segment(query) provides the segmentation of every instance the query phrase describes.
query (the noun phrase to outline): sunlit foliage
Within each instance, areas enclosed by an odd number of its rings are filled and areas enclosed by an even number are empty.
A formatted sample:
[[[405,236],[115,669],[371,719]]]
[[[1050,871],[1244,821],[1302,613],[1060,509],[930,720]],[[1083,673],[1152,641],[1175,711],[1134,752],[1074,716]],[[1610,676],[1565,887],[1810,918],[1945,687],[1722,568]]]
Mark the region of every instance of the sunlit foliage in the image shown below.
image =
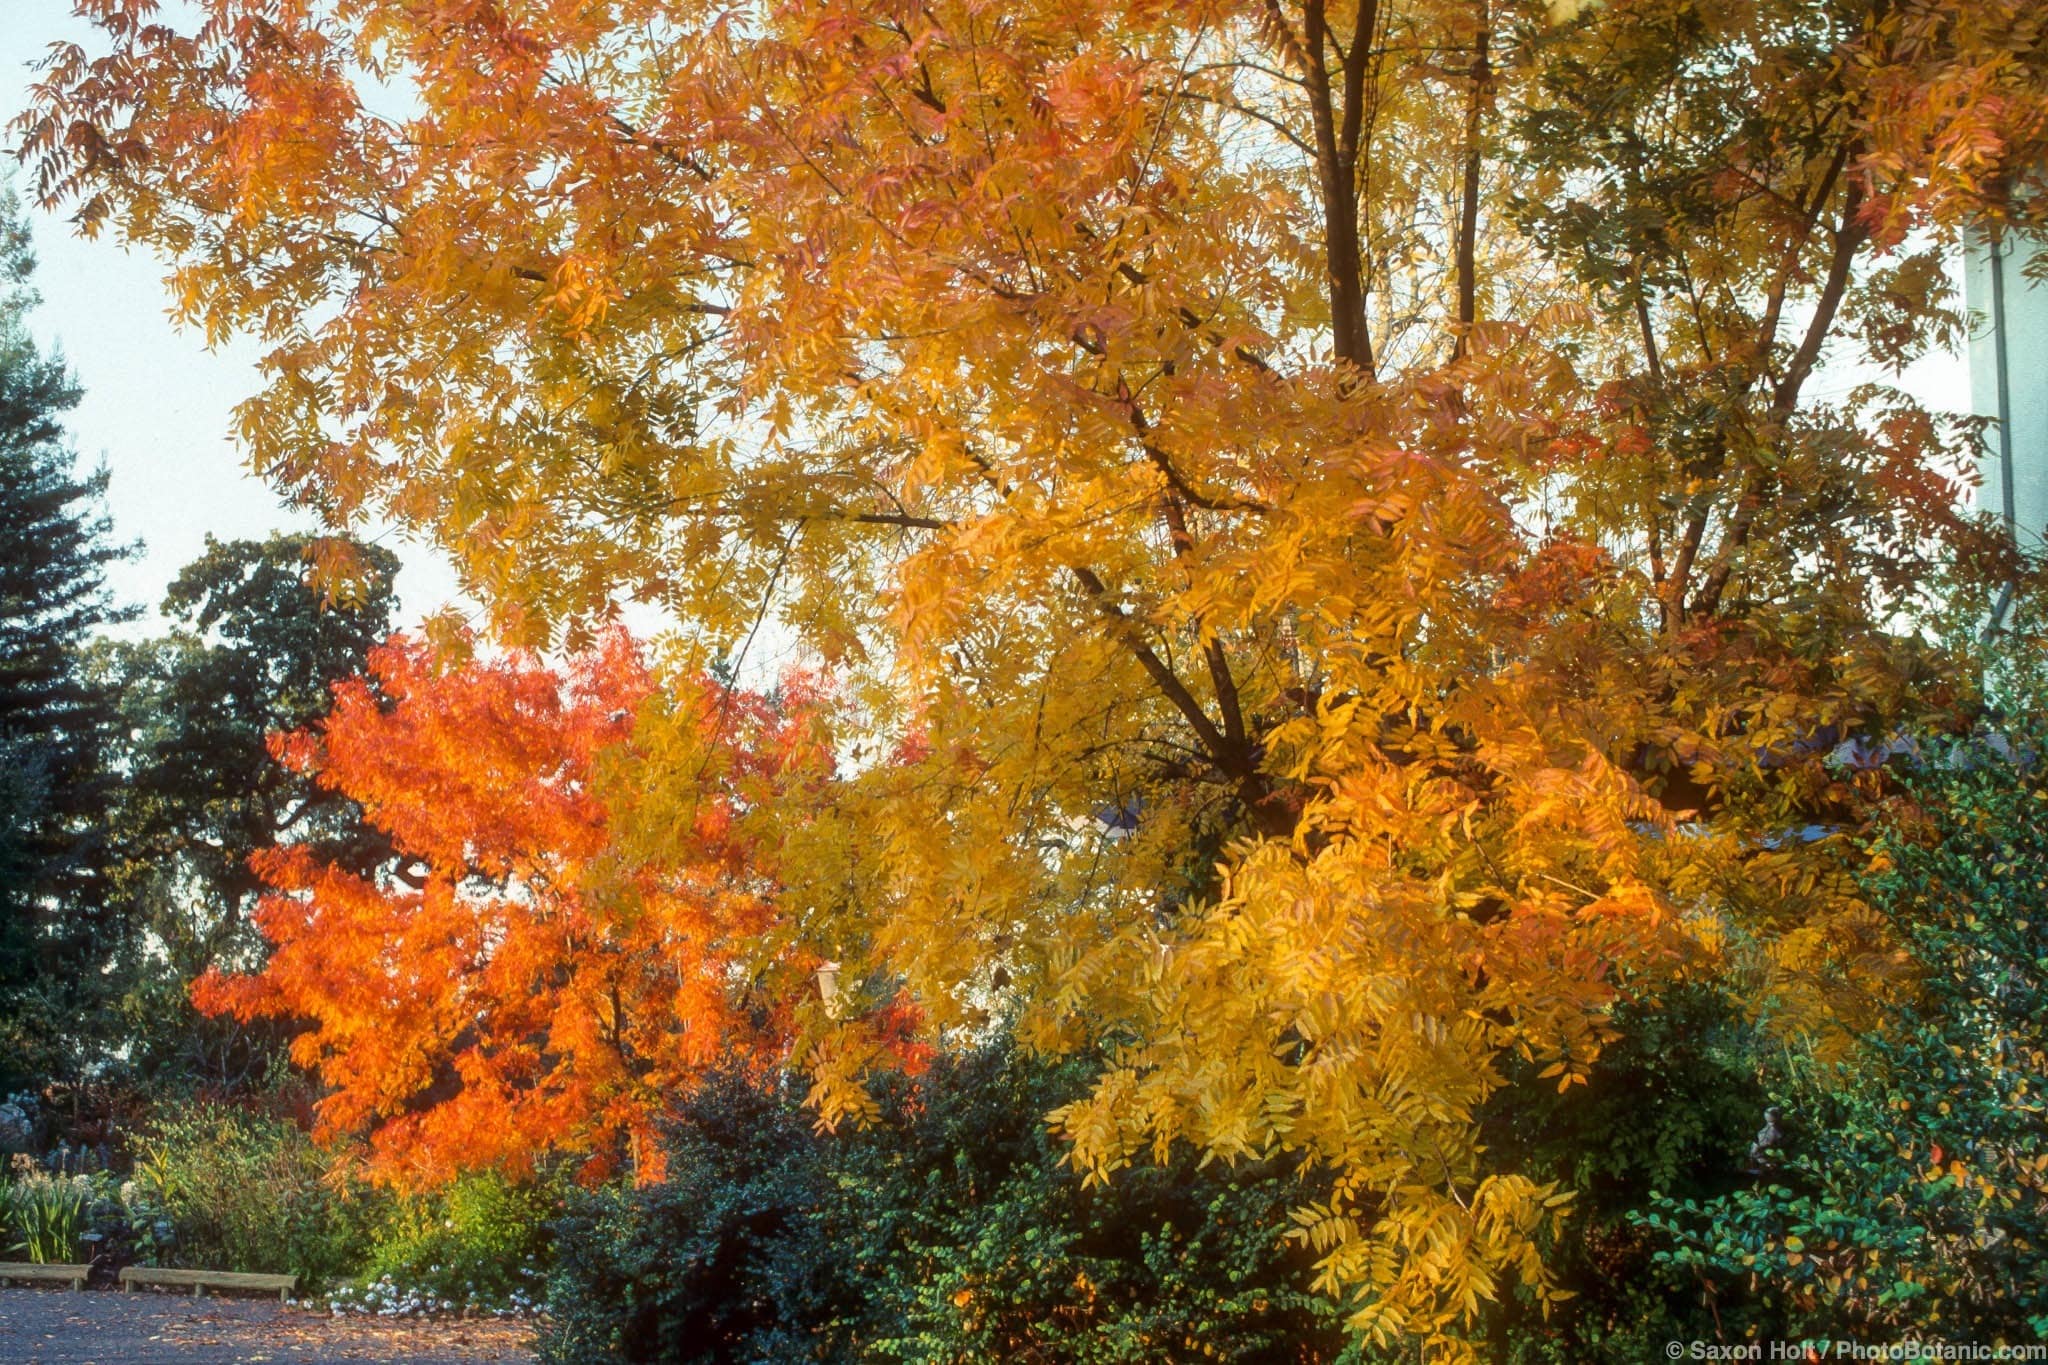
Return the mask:
[[[863,1113],[873,1003],[904,988],[934,1030],[971,1029],[1006,1011],[1032,1045],[1116,1044],[1096,1093],[1058,1120],[1097,1175],[1182,1139],[1224,1156],[1286,1147],[1329,1164],[1338,1193],[1297,1220],[1364,1334],[1452,1339],[1509,1282],[1545,1286],[1536,1245],[1569,1196],[1489,1161],[1472,1122],[1514,1052],[1572,1084],[1600,1048],[1615,999],[1746,944],[1779,1024],[1814,1034],[1875,1019],[1899,957],[1841,863],[1870,778],[1845,743],[1973,704],[1970,666],[1914,630],[1945,576],[1968,592],[2007,567],[1955,508],[1971,434],[1873,381],[1962,322],[1932,252],[2044,213],[2048,84],[2030,0],[1391,0],[1160,4],[1153,0],[705,5],[688,0],[198,0],[199,24],[164,23],[148,0],[87,0],[111,50],[58,49],[22,130],[45,198],[167,254],[178,312],[210,334],[260,337],[269,379],[240,420],[256,468],[337,522],[381,512],[438,539],[513,641],[574,640],[623,595],[666,609],[705,652],[741,651],[769,622],[847,679],[847,783],[767,836],[801,950],[842,964],[857,1009],[806,1012],[803,1049],[826,1120]],[[652,772],[649,801],[691,807],[687,769]],[[1860,382],[1815,385],[1832,346]]]
[[[401,636],[373,653],[370,678],[341,685],[328,717],[275,743],[282,760],[360,804],[369,823],[389,836],[398,860],[366,876],[304,844],[280,844],[255,858],[271,889],[255,916],[273,951],[259,974],[207,976],[195,992],[209,1010],[303,1021],[292,1055],[333,1087],[318,1116],[329,1133],[369,1132],[377,1164],[398,1181],[430,1184],[460,1170],[495,1167],[521,1175],[556,1154],[580,1156],[590,1174],[659,1160],[647,1141],[667,1102],[715,1060],[765,1046],[773,1056],[781,1018],[736,987],[734,944],[763,934],[772,912],[767,878],[737,823],[751,788],[812,765],[799,698],[781,715],[758,697],[687,680],[656,696],[648,669],[631,638],[614,631],[561,672],[521,655],[437,671],[430,648]],[[615,856],[611,834],[630,795],[605,783],[604,770],[643,712],[660,712],[697,737],[695,813],[668,828],[659,859],[628,861]]]

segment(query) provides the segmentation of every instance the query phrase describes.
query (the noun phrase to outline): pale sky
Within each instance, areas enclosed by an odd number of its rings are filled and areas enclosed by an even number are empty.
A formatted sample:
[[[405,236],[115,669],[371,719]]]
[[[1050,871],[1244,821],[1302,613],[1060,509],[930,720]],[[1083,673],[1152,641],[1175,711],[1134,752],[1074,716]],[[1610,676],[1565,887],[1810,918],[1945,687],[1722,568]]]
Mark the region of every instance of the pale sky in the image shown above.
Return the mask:
[[[120,597],[152,611],[178,568],[198,555],[206,533],[228,540],[311,526],[309,519],[293,514],[247,470],[229,435],[231,409],[260,386],[254,346],[233,343],[209,351],[200,336],[171,325],[158,262],[107,239],[82,241],[59,218],[33,212],[43,305],[33,323],[43,341],[60,346],[86,393],[69,427],[87,465],[103,458],[112,472],[110,502],[119,537],[144,541],[144,555],[113,570],[112,582]],[[96,49],[91,28],[71,15],[71,0],[0,0],[0,118],[10,122],[24,105],[31,64],[54,41],[74,40]],[[431,550],[385,537],[406,562],[397,584],[408,623],[458,597],[453,572]],[[1938,410],[1968,408],[1967,370],[1960,356],[1936,355],[1913,367],[1904,384]],[[1815,396],[1843,392],[1859,375],[1823,369],[1810,389]]]
[[[67,424],[86,467],[104,459],[112,474],[109,501],[118,539],[144,541],[142,557],[113,567],[109,577],[119,599],[145,607],[144,628],[155,628],[154,612],[172,576],[202,551],[204,538],[260,538],[275,530],[311,529],[313,519],[289,512],[266,486],[247,471],[230,435],[232,407],[261,387],[254,346],[233,343],[210,351],[197,333],[172,326],[158,262],[109,239],[80,240],[62,219],[31,210],[43,304],[31,321],[41,341],[61,348],[85,394]],[[93,49],[91,27],[71,16],[71,0],[0,0],[0,121],[11,122],[25,105],[31,63],[54,41],[76,40]],[[397,583],[407,624],[458,596],[453,573],[434,553],[388,535],[382,540],[405,560]],[[12,170],[18,192],[27,193],[21,171]]]

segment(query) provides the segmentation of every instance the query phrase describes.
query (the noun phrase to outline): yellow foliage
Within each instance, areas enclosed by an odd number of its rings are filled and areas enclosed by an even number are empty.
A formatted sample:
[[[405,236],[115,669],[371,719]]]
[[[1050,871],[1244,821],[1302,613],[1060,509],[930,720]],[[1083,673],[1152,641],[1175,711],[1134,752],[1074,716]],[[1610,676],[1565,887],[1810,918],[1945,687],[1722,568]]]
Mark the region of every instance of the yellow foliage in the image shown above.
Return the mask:
[[[801,994],[776,963],[841,961],[848,1009],[803,1008],[820,1117],[858,1119],[900,995],[937,1039],[1009,1024],[1042,1049],[1119,1039],[1117,1062],[1059,1123],[1096,1177],[1183,1140],[1222,1158],[1286,1147],[1333,1168],[1340,1193],[1296,1222],[1366,1336],[1416,1335],[1449,1354],[1482,1305],[1520,1284],[1551,1295],[1534,1248],[1569,1205],[1477,1146],[1474,1117],[1520,1058],[1565,1088],[1587,1076],[1617,1000],[1681,972],[1732,972],[1785,1028],[1819,1035],[1869,1019],[1906,974],[1855,895],[1839,832],[1871,793],[1827,751],[1967,699],[1932,646],[1892,632],[1942,566],[1978,552],[1946,480],[1967,440],[1880,388],[1821,404],[1805,392],[1825,342],[1848,329],[1876,348],[1953,324],[1926,271],[1908,293],[1848,287],[1909,235],[2048,212],[2017,171],[2041,140],[2042,82],[2009,62],[2025,0],[1878,3],[1472,0],[1313,4],[1066,0],[717,6],[694,0],[194,0],[195,28],[135,0],[90,0],[112,53],[57,52],[22,130],[45,197],[170,256],[177,313],[210,334],[261,337],[268,385],[242,407],[238,432],[265,477],[338,523],[376,512],[439,542],[512,640],[573,640],[627,598],[669,613],[680,658],[738,660],[771,637],[839,675],[835,773],[748,815],[779,873],[777,939],[749,946],[750,987]],[[694,790],[682,753],[648,764],[645,840]]]

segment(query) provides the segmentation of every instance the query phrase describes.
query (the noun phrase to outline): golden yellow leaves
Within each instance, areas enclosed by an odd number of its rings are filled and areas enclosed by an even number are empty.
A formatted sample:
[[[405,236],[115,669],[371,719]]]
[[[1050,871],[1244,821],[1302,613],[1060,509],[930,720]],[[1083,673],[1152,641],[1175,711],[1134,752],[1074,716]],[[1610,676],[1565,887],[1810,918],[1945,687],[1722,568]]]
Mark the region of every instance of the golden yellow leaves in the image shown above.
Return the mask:
[[[1343,1173],[1334,1202],[1297,1213],[1297,1233],[1319,1253],[1325,1288],[1362,1296],[1356,1326],[1375,1340],[1442,1334],[1496,1296],[1506,1275],[1547,1294],[1535,1244],[1569,1199],[1557,1189],[1485,1170],[1470,1131],[1478,1107],[1502,1082],[1495,1062],[1509,1049],[1555,1058],[1547,1074],[1570,1082],[1596,1054],[1611,975],[1656,968],[1658,906],[1641,888],[1621,887],[1572,916],[1527,904],[1485,923],[1446,904],[1439,880],[1403,870],[1400,846],[1355,825],[1309,856],[1279,841],[1239,850],[1215,906],[1153,947],[1138,1015],[1171,1022],[1125,1050],[1089,1100],[1056,1116],[1083,1164],[1106,1175],[1151,1144],[1184,1139],[1224,1156],[1260,1154],[1277,1146],[1310,1154]]]
[[[1585,161],[1645,134],[1591,125],[1565,149],[1521,144],[1506,117],[1472,135],[1446,108],[1571,114],[1540,66],[1466,61],[1490,23],[1528,56],[1612,37],[1599,117],[1640,79],[1662,105],[1658,7],[1489,6],[1439,0],[1382,9],[1398,39],[1355,33],[1362,6],[1225,8],[1062,0],[882,8],[849,0],[728,12],[688,3],[532,4],[507,12],[382,0],[296,5],[273,36],[210,0],[205,41],[134,25],[140,6],[107,0],[112,58],[59,64],[38,127],[49,182],[174,257],[181,314],[270,338],[269,386],[240,416],[257,467],[335,519],[383,510],[455,554],[503,636],[552,643],[631,595],[671,614],[702,660],[775,630],[849,674],[836,745],[859,758],[748,822],[791,919],[736,953],[751,965],[832,959],[868,1008],[831,1020],[806,996],[801,1054],[826,1122],[866,1113],[861,1073],[900,1054],[875,1012],[904,992],[933,1036],[1007,1026],[1041,1047],[1128,1041],[1094,1097],[1059,1118],[1096,1174],[1183,1139],[1225,1156],[1287,1146],[1343,1172],[1346,1194],[1303,1224],[1333,1291],[1361,1295],[1361,1328],[1442,1338],[1510,1283],[1542,1284],[1532,1247],[1564,1206],[1477,1151],[1472,1123],[1512,1055],[1566,1087],[1587,1075],[1616,1000],[1675,971],[1731,970],[1798,1028],[1865,1018],[1901,968],[1859,908],[1832,847],[1766,842],[1813,819],[1851,819],[1862,792],[1828,771],[1816,739],[1905,715],[1908,671],[1870,601],[1813,569],[1842,503],[1888,511],[1928,488],[1839,461],[1853,431],[1767,410],[1788,387],[1779,317],[1809,311],[1836,243],[1858,241],[1842,187],[1849,132],[1910,167],[1931,119],[1958,157],[1919,176],[1946,203],[1982,195],[1984,137],[2023,116],[1987,99],[1920,106],[1898,67],[1865,112],[1778,91],[1744,167],[1779,180],[1728,205],[1713,174],[1678,197],[1708,225],[1669,219],[1669,193],[1598,207],[1599,233],[1547,255],[1516,226],[1533,209],[1635,173]],[[1938,91],[2006,89],[1994,38],[2018,21],[2013,3],[1934,8],[1983,32],[1962,58],[1925,57]],[[681,741],[646,766],[650,802],[688,831],[697,774]],[[402,116],[377,116],[335,73],[352,60],[417,95]],[[1925,452],[1923,430],[1897,422],[1893,475]],[[1720,303],[1681,300],[1664,277],[1705,281]]]

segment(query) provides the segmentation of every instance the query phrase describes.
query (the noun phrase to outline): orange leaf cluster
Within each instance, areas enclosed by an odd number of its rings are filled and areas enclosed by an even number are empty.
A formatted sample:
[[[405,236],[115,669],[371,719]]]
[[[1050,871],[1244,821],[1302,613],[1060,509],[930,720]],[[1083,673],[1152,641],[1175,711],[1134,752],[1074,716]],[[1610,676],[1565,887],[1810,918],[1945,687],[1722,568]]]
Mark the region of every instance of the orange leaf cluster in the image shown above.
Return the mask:
[[[256,914],[275,950],[261,973],[203,978],[194,995],[208,1011],[304,1020],[293,1055],[333,1087],[318,1116],[328,1133],[370,1133],[376,1163],[394,1179],[428,1184],[477,1165],[523,1172],[558,1151],[581,1156],[592,1174],[626,1165],[644,1175],[659,1170],[653,1128],[665,1101],[726,1054],[777,1053],[787,1022],[738,990],[735,948],[765,933],[773,914],[770,887],[742,827],[748,783],[777,780],[792,760],[811,761],[800,718],[779,714],[760,697],[689,679],[654,700],[654,678],[632,639],[614,630],[559,670],[524,654],[442,668],[429,647],[399,636],[373,654],[369,677],[338,685],[332,713],[315,730],[276,738],[279,758],[358,802],[392,844],[394,859],[374,877],[354,875],[289,844],[258,854],[258,868],[274,889]],[[696,808],[669,826],[658,857],[628,861],[614,847],[623,794],[605,775],[630,747],[639,717],[655,704],[695,735]]]

